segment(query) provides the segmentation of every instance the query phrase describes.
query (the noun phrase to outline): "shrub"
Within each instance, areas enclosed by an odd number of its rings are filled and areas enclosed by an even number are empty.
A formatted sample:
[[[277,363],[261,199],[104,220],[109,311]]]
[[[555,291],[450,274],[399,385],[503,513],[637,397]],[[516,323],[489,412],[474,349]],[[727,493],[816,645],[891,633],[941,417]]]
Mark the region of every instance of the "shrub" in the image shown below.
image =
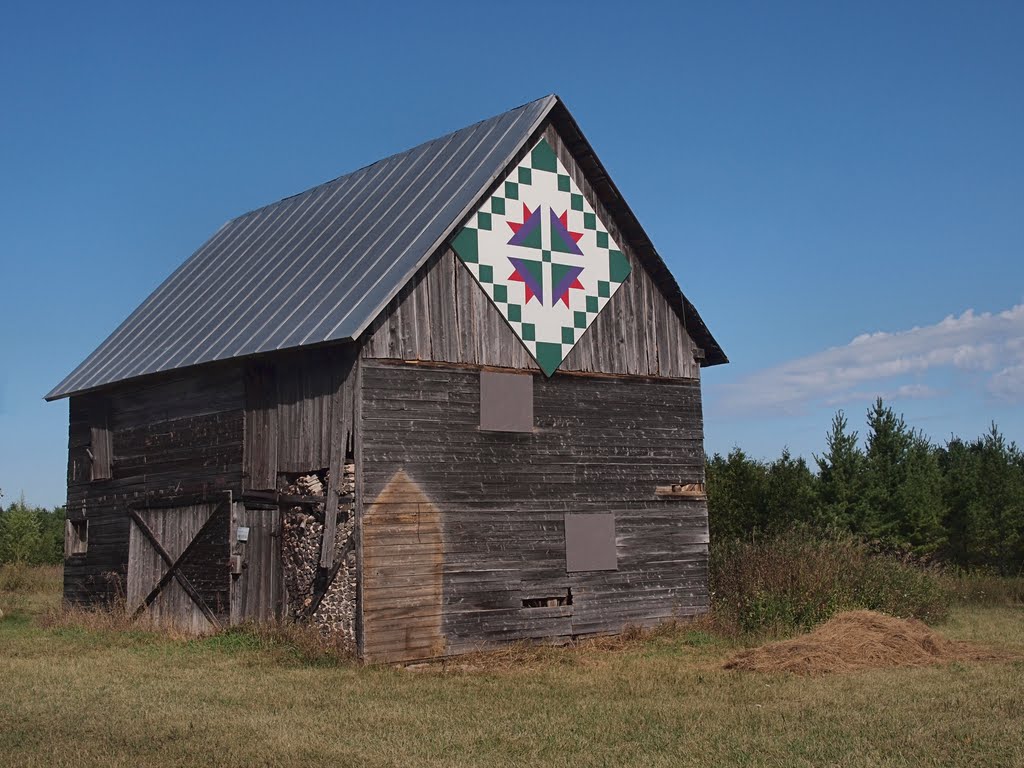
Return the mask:
[[[60,564],[63,560],[64,520],[65,516],[63,506],[51,510],[27,505],[22,498],[5,509],[0,509],[0,563],[22,563],[34,565],[47,564]]]
[[[850,537],[819,535],[802,526],[766,539],[749,542],[738,541],[718,542],[712,547],[710,573],[713,611],[719,624],[736,632],[784,634],[813,627],[840,611],[863,608],[933,623],[947,618],[950,600],[937,571],[897,557],[872,554],[865,545]]]
[[[936,568],[889,556],[862,553],[862,558],[858,560],[848,579],[849,603],[843,608],[865,608],[904,618],[915,618],[930,624],[938,623],[949,617],[950,597]]]
[[[974,570],[970,571],[960,568],[950,568],[944,572],[942,581],[948,593],[958,602],[991,606],[1024,604],[1024,576],[1007,577],[990,570]]]

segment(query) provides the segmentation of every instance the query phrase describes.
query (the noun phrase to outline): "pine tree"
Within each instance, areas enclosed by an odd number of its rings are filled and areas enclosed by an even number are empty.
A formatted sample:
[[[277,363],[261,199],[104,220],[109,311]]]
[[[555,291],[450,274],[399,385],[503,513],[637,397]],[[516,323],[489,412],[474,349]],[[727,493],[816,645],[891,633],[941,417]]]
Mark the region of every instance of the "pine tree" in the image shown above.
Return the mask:
[[[968,568],[976,561],[970,543],[971,520],[973,516],[972,505],[976,504],[978,499],[979,461],[978,451],[971,444],[954,435],[939,453],[939,460],[942,477],[942,492],[946,513],[943,523],[946,539],[944,554],[946,560]]]
[[[977,440],[972,447],[977,455],[977,471],[976,496],[968,511],[966,538],[972,561],[998,569],[1003,574],[1019,572],[1024,565],[1024,459],[1015,443],[1008,443],[993,422],[988,433]]]
[[[784,447],[781,456],[766,466],[762,522],[766,531],[779,532],[796,524],[822,526],[816,478],[802,457],[792,458],[788,447]]]
[[[859,526],[860,532],[891,545],[898,544],[897,532],[899,525],[900,511],[897,500],[897,492],[903,480],[903,472],[910,441],[910,435],[903,417],[898,417],[879,397],[867,414],[868,429],[865,448],[865,492],[864,497],[866,508]]]
[[[708,461],[706,469],[706,484],[708,499],[710,532],[712,539],[719,541],[750,537],[764,530],[766,518],[764,501],[767,469],[764,464],[750,458],[739,448],[734,448],[726,457],[716,454]]]
[[[908,546],[917,554],[935,554],[946,544],[946,533],[943,526],[946,510],[942,492],[942,476],[937,454],[930,442],[920,433],[912,430],[904,461],[900,485],[896,488],[895,505],[897,516],[895,522],[895,536],[901,545]]]
[[[844,411],[840,410],[833,417],[830,430],[826,437],[827,450],[820,456],[814,456],[819,470],[819,492],[821,504],[821,520],[827,526],[858,532],[863,525],[864,509],[864,456],[858,445],[858,432],[847,432],[848,424]]]

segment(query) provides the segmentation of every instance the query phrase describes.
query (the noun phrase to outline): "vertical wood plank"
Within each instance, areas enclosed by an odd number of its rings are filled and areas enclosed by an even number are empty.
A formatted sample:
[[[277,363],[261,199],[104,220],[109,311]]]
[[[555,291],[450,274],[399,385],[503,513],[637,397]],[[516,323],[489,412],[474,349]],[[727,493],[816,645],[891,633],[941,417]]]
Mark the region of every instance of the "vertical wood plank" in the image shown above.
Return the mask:
[[[92,455],[90,478],[93,481],[108,480],[112,478],[112,462],[113,458],[112,439],[109,424],[109,403],[106,398],[98,397],[93,399],[92,410],[92,426],[90,432],[90,448]]]
[[[268,490],[276,488],[279,440],[276,373],[272,365],[260,363],[254,363],[247,366],[244,379],[245,393],[245,439],[243,452],[244,468],[244,487],[248,489]]]
[[[673,363],[674,355],[670,345],[670,328],[673,324],[674,316],[666,302],[654,305],[656,317],[658,322],[657,345],[659,361],[659,365],[662,371],[662,375],[671,376],[675,373],[673,369]]]
[[[346,417],[351,407],[350,390],[344,385],[351,373],[352,362],[354,357],[350,347],[343,348],[342,373],[332,398],[331,439],[328,459],[329,463],[328,484],[325,502],[323,534],[321,544],[320,565],[321,569],[329,569],[333,566],[337,523],[339,488],[343,480],[343,470],[350,431],[350,417]]]
[[[356,603],[354,615],[356,646],[357,655],[362,659],[365,646],[363,611],[363,576],[364,572],[362,524],[364,513],[364,460],[363,437],[364,432],[363,419],[364,408],[363,403],[363,362],[358,357],[354,360],[352,372],[349,378],[352,383],[352,401],[354,408],[352,437],[355,472],[355,517],[352,534],[356,563]]]

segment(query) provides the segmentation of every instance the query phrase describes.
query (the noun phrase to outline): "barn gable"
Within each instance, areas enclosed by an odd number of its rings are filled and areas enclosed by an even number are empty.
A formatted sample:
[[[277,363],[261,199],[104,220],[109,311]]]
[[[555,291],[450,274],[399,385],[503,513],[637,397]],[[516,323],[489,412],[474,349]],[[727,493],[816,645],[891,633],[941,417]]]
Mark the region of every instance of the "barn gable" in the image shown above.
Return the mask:
[[[587,317],[588,324],[565,357],[556,366],[559,370],[679,378],[698,378],[702,351],[688,334],[683,317],[675,311],[658,280],[597,193],[553,122],[547,122],[532,141],[528,141],[510,166],[514,175],[541,140],[555,152],[560,167],[569,177],[585,205],[606,228],[609,243],[618,244],[628,275],[600,306],[601,310]],[[367,330],[363,348],[363,357],[441,362],[539,370],[535,354],[516,331],[522,325],[511,322],[501,309],[509,303],[493,301],[494,281],[481,283],[476,264],[468,264],[457,254],[459,235],[451,246],[434,255],[402,289]],[[478,221],[478,212],[506,190],[504,177],[499,177],[471,214],[470,222]]]
[[[228,222],[158,288],[94,352],[45,397],[50,400],[142,376],[215,361],[357,338],[465,219],[546,122],[556,126],[573,155],[655,281],[704,355],[703,366],[728,361],[657,253],[561,101],[552,95],[453,133]]]
[[[633,268],[604,218],[595,211],[543,135],[498,184],[451,240],[454,251],[544,373],[550,377],[630,275]]]

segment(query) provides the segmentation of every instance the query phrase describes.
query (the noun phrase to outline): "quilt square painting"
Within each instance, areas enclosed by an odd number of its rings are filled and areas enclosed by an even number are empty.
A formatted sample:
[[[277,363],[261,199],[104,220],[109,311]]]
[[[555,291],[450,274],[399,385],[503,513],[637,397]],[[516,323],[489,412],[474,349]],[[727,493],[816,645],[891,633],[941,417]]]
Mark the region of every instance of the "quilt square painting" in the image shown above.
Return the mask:
[[[545,139],[541,139],[490,195],[455,236],[451,246],[547,376],[552,375],[630,273],[630,263]]]

